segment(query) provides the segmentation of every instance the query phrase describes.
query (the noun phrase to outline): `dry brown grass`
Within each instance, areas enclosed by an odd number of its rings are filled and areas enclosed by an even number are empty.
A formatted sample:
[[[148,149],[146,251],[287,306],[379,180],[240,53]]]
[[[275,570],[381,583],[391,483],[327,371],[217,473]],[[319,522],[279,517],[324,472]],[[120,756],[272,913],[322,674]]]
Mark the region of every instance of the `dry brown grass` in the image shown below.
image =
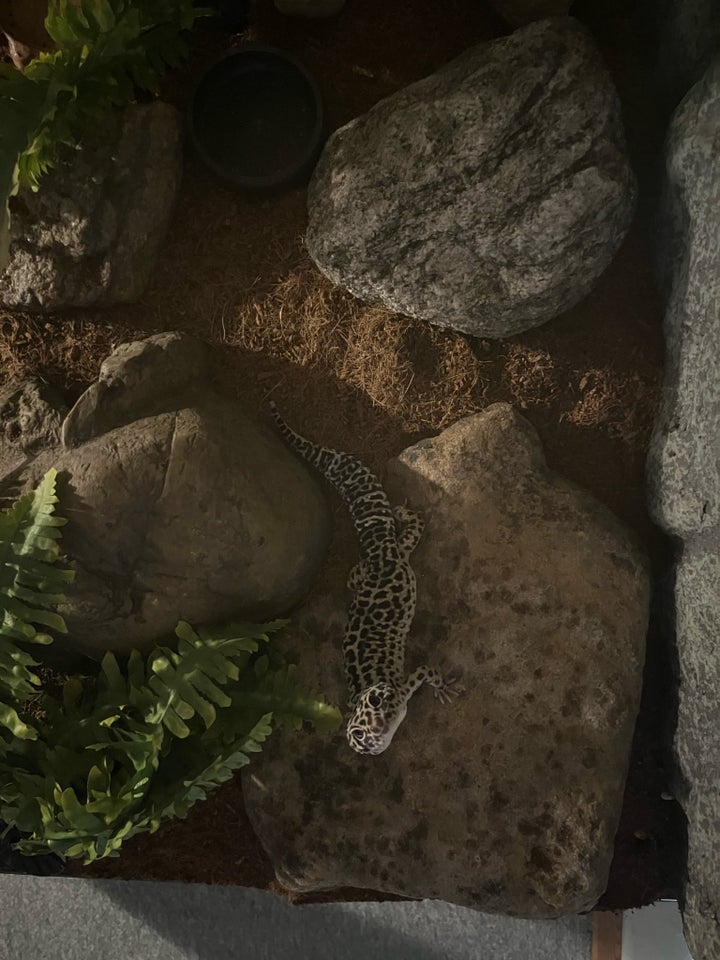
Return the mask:
[[[29,314],[0,311],[0,384],[35,374],[52,381],[72,395],[96,377],[100,361],[111,351],[114,345],[137,336],[139,332],[124,324],[112,325],[87,315],[70,319],[44,318]]]
[[[609,437],[620,440],[629,445],[646,442],[652,430],[653,422],[660,398],[659,381],[642,377],[638,372],[632,372],[628,377],[608,368],[591,368],[584,373],[577,384],[581,397],[570,411],[562,413],[560,419],[581,427],[586,425],[605,429]]]
[[[459,335],[435,330],[409,318],[398,316],[379,306],[365,304],[328,282],[306,256],[264,294],[259,294],[238,308],[232,321],[224,319],[224,343],[301,367],[320,368],[363,393],[373,405],[403,420],[410,429],[439,428],[482,405],[480,368],[469,340]]]
[[[533,348],[521,343],[509,344],[506,354],[506,364],[504,373],[513,402],[522,409],[527,409],[530,405],[551,406],[560,395],[560,388],[557,368],[552,356],[547,350]]]

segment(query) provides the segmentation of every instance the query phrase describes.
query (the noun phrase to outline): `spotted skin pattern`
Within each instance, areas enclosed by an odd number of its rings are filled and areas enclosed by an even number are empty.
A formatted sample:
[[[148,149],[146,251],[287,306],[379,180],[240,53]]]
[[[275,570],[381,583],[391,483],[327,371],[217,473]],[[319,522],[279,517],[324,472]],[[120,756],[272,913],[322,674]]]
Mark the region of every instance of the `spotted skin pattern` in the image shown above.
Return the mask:
[[[422,535],[423,521],[417,514],[403,506],[392,508],[378,479],[357,459],[347,454],[317,445],[299,435],[287,425],[271,401],[271,411],[280,432],[290,447],[320,472],[336,489],[348,507],[360,542],[362,558],[350,571],[347,584],[353,594],[343,644],[345,670],[352,713],[346,727],[349,745],[358,753],[376,755],[385,751],[406,714],[408,699],[425,683],[430,683],[441,702],[449,702],[460,692],[452,680],[445,680],[439,670],[422,665],[406,679],[404,658],[406,638],[415,612],[416,581],[409,557]]]

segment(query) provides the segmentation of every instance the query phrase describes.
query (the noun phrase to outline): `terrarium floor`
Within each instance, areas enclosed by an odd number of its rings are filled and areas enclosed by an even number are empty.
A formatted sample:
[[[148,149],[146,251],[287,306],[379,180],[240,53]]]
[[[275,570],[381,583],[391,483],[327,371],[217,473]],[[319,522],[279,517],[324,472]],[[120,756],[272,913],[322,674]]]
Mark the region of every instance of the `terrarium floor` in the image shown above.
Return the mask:
[[[535,331],[502,342],[476,341],[367,305],[334,288],[315,268],[301,245],[306,216],[304,190],[265,200],[240,195],[216,183],[189,154],[177,209],[150,286],[139,305],[45,317],[0,313],[0,381],[38,372],[76,398],[115,343],[177,328],[217,344],[221,361],[218,388],[260,411],[271,393],[290,422],[310,436],[357,455],[377,471],[402,448],[497,400],[513,402],[537,428],[551,466],[591,491],[637,533],[659,574],[667,563],[667,545],[651,523],[645,507],[644,460],[661,384],[663,346],[660,305],[653,282],[649,235],[652,161],[662,142],[649,87],[641,78],[642,46],[629,13],[618,17],[606,8],[594,26],[625,102],[631,150],[643,191],[637,221],[618,256],[586,301]],[[343,17],[330,21],[293,21],[276,14],[270,0],[258,1],[249,38],[292,50],[314,74],[325,96],[330,130],[339,126],[390,93],[435,69],[471,44],[503,32],[496,15],[476,0],[417,0],[411,5],[375,0],[349,0]],[[683,820],[676,805],[660,798],[669,778],[662,729],[673,680],[659,640],[650,639],[644,696],[605,908],[628,908],[677,893],[682,862]],[[275,889],[270,865],[246,818],[238,778],[195,807],[187,818],[125,843],[121,857],[86,868],[68,864],[68,875],[236,884]],[[183,107],[198,69],[232,40],[206,27],[196,33],[190,67],[167,84],[167,97]],[[335,503],[338,530],[322,579],[332,581],[338,556],[348,550],[352,531]],[[350,891],[307,899],[378,898],[377,894]]]

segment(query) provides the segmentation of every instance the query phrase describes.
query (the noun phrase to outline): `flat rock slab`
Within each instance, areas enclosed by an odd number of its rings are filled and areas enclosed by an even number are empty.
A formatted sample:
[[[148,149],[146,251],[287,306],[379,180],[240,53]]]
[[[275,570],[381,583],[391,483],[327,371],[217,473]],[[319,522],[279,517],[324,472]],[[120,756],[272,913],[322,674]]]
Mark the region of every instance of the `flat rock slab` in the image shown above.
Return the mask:
[[[618,249],[632,219],[636,184],[626,156],[619,103],[606,67],[587,32],[571,17],[558,17],[533,24],[499,40],[473,47],[432,75],[396,93],[336,132],[327,142],[309,187],[307,249],[324,274],[355,295],[438,325],[485,337],[507,337],[542,323],[571,307],[587,295]]]
[[[243,780],[248,813],[283,885],[298,892],[353,886],[418,898],[438,898],[492,912],[531,917],[555,917],[591,909],[606,885],[641,686],[650,583],[645,560],[619,521],[587,494],[547,469],[534,428],[507,404],[497,404],[408,449],[389,465],[387,486],[395,502],[404,500],[424,514],[428,526],[412,560],[418,579],[418,607],[408,647],[408,671],[425,660],[459,672],[466,693],[451,706],[438,704],[426,688],[411,701],[407,716],[386,753],[369,759],[352,753],[342,731],[329,741],[302,732],[272,739]],[[301,676],[335,702],[345,702],[341,647],[345,597],[322,595],[301,606],[294,621]]]

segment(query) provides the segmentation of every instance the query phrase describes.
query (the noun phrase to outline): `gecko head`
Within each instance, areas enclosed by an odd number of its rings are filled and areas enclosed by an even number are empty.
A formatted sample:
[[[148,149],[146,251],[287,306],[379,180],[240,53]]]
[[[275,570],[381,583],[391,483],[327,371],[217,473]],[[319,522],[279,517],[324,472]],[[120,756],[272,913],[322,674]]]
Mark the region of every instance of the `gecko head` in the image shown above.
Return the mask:
[[[376,755],[382,753],[389,745],[395,732],[406,715],[408,705],[392,684],[384,682],[365,688],[358,697],[356,705],[347,725],[347,738],[350,745],[356,752],[368,755]]]

